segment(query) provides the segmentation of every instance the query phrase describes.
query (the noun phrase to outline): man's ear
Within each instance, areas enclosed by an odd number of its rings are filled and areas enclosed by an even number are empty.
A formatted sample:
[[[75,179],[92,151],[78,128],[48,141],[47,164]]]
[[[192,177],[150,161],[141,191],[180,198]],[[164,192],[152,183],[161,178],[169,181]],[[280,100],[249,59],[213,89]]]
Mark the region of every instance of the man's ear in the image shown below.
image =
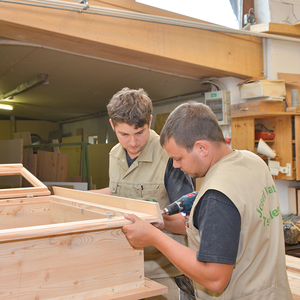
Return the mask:
[[[151,128],[151,125],[153,116],[151,115],[150,117],[149,128]]]
[[[114,131],[115,131],[113,123],[111,119],[109,119],[110,124],[113,130]]]
[[[202,140],[199,140],[195,142],[195,147],[197,151],[199,151],[200,154],[204,156],[206,156],[208,152],[208,146],[206,142]]]

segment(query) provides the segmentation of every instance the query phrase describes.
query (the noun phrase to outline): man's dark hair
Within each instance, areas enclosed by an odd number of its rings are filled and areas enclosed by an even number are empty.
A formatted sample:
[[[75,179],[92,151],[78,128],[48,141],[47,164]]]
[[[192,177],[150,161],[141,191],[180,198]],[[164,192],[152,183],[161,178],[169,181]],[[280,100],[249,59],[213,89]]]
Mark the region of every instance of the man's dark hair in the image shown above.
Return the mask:
[[[163,147],[170,138],[174,138],[176,144],[185,148],[189,151],[192,150],[197,140],[203,140],[226,143],[221,128],[215,115],[210,108],[202,103],[199,103],[195,101],[189,101],[178,106],[169,116],[160,134],[160,142]]]

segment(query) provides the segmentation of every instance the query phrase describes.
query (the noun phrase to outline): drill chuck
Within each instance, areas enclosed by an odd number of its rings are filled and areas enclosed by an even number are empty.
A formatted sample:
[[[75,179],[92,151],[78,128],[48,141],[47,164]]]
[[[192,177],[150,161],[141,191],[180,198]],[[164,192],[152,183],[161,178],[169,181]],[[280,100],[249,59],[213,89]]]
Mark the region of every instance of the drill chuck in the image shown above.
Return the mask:
[[[184,213],[187,215],[190,213],[191,209],[198,192],[195,191],[188,194],[181,197],[181,198],[167,206],[163,211],[162,214],[171,215],[173,215],[179,213]]]

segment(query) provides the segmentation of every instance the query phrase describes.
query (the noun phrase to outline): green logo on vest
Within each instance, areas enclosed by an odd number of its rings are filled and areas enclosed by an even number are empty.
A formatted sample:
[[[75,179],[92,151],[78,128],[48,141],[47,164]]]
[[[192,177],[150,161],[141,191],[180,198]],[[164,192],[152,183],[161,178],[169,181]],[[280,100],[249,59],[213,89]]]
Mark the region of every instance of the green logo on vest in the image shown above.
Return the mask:
[[[272,210],[270,210],[264,214],[263,215],[265,202],[267,198],[268,193],[269,194],[276,193],[276,190],[274,185],[273,185],[269,187],[265,187],[263,191],[262,190],[262,194],[259,205],[259,208],[257,208],[257,213],[258,211],[260,218],[263,220],[264,224],[262,225],[267,226],[269,226],[272,219],[279,216],[279,207],[271,211]]]

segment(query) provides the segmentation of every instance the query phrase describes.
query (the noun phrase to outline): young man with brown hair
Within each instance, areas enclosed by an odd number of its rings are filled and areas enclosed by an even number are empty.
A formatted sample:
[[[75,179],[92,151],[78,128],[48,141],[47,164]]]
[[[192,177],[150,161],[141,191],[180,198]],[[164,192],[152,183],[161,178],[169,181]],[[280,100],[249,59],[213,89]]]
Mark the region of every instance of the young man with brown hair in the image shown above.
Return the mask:
[[[143,89],[133,90],[128,88],[124,88],[113,96],[107,106],[109,121],[118,138],[119,142],[110,152],[109,171],[109,188],[96,191],[122,197],[159,202],[161,209],[193,190],[193,185],[190,177],[179,169],[175,169],[165,150],[161,147],[158,135],[151,129],[152,113],[152,102]],[[168,294],[151,298],[151,299],[162,300],[168,299],[173,300],[179,299],[178,285],[180,287],[180,299],[185,300],[195,299],[193,295],[193,287],[191,281],[185,276],[158,250],[154,247],[146,247],[144,252],[145,260],[145,276],[168,287]],[[176,215],[165,219],[165,233],[173,239],[186,246],[187,240],[185,230],[177,231],[186,220],[182,215]],[[167,225],[172,224],[172,228]]]

